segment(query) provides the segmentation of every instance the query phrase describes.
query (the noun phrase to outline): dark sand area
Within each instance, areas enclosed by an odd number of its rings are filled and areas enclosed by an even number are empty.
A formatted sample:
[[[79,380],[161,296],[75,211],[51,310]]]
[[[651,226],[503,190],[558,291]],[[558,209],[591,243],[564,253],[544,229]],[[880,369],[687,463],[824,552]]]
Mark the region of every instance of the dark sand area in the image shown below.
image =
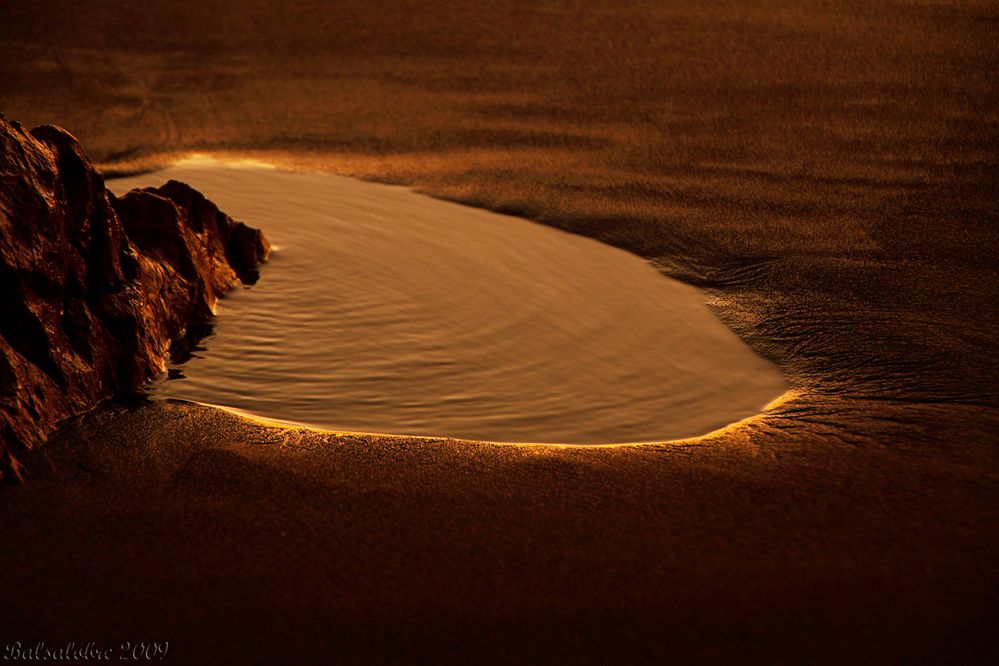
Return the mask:
[[[213,409],[177,403],[111,407],[73,422],[27,460],[30,483],[0,492],[0,636],[5,640],[169,640],[176,663],[307,661],[317,653],[334,662],[623,662],[685,660],[868,663],[984,660],[995,647],[999,422],[997,85],[999,9],[986,2],[560,3],[284,3],[280,2],[10,3],[0,8],[0,110],[24,123],[66,126],[108,173],[158,165],[190,150],[264,156],[273,161],[410,185],[431,194],[521,215],[628,249],[717,297],[719,317],[787,374],[793,393],[763,415],[701,440],[622,448],[514,447],[448,441],[351,438],[265,427]]]

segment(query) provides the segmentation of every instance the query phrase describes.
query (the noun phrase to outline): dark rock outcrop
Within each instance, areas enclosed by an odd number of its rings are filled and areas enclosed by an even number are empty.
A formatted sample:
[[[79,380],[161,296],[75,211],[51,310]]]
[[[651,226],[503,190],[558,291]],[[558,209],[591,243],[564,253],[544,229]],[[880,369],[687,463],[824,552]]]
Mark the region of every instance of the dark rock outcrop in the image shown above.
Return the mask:
[[[270,247],[259,231],[232,220],[190,186],[172,180],[162,187],[133,191],[118,199],[104,187],[104,182],[73,136],[58,127],[44,126],[28,131],[0,115],[0,475],[7,482],[21,477],[16,453],[43,441],[59,421],[114,395],[131,392],[160,372],[172,342],[185,336],[189,327],[209,321],[216,299],[240,281],[252,283]]]

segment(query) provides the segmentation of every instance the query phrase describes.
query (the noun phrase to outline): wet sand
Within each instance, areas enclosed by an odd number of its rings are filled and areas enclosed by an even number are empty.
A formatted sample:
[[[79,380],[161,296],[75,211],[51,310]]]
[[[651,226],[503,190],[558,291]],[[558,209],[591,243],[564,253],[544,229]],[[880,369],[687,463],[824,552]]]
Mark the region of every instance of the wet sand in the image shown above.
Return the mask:
[[[440,441],[339,437],[270,428],[186,403],[112,408],[69,426],[33,462],[33,483],[1,495],[4,589],[0,626],[10,636],[175,640],[177,663],[324,655],[343,661],[599,662],[684,660],[826,662],[975,661],[994,651],[997,478],[997,187],[995,7],[987,3],[727,3],[503,5],[450,2],[433,11],[392,1],[361,7],[250,3],[241,11],[207,0],[121,8],[114,15],[72,3],[37,3],[0,9],[0,105],[12,119],[67,126],[109,172],[163,163],[170,155],[196,150],[249,155],[404,185],[591,236],[649,259],[666,274],[711,291],[727,324],[788,376],[793,394],[762,416],[701,440],[616,449],[532,448]]]

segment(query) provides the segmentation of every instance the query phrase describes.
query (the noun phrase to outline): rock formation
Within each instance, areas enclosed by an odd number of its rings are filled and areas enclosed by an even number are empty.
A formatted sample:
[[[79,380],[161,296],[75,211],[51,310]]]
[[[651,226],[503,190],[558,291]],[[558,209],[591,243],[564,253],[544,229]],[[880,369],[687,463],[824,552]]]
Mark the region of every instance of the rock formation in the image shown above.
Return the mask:
[[[190,327],[210,320],[216,299],[240,281],[250,283],[257,279],[256,266],[266,258],[269,247],[261,233],[229,218],[202,195],[183,183],[172,181],[159,188],[132,191],[119,199],[105,188],[103,179],[70,133],[50,125],[28,131],[0,114],[0,477],[9,482],[22,477],[16,454],[44,440],[60,420],[85,410],[114,395],[132,392],[161,371],[172,342],[184,337]]]

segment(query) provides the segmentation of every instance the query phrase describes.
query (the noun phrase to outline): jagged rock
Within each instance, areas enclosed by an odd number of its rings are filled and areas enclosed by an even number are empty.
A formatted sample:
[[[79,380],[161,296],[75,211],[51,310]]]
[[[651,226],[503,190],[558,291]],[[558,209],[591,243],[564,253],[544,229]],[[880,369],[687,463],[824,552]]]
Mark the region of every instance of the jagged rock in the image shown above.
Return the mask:
[[[260,232],[230,219],[202,195],[183,183],[172,181],[161,187],[133,191],[118,199],[110,192],[74,137],[60,128],[45,125],[29,131],[0,114],[0,479],[17,480],[22,474],[14,456],[45,439],[59,421],[114,395],[131,392],[161,371],[172,342],[210,318],[216,299],[240,281],[253,283],[270,247]]]

